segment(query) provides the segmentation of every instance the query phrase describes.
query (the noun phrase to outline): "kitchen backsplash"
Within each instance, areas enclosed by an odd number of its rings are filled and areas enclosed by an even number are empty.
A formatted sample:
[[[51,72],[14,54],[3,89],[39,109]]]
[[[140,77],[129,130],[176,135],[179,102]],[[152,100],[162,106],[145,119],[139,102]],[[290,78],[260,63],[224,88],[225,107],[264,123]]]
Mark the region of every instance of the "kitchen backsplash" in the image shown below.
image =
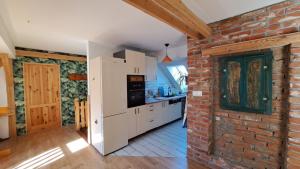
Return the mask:
[[[168,93],[168,88],[171,87],[171,91],[176,94],[180,92],[179,91],[175,84],[172,83],[164,74],[160,68],[158,68],[157,71],[157,80],[155,81],[147,81],[146,84],[146,97],[152,97],[153,95],[157,96],[159,86],[164,88],[164,94],[167,95]]]

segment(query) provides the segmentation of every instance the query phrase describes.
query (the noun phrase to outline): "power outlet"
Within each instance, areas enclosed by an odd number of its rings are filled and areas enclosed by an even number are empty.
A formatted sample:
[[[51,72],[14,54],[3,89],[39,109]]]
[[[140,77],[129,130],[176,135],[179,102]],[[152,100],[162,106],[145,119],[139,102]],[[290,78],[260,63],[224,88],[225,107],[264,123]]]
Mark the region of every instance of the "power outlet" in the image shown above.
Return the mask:
[[[198,97],[202,96],[202,91],[193,91],[192,94],[194,97]]]

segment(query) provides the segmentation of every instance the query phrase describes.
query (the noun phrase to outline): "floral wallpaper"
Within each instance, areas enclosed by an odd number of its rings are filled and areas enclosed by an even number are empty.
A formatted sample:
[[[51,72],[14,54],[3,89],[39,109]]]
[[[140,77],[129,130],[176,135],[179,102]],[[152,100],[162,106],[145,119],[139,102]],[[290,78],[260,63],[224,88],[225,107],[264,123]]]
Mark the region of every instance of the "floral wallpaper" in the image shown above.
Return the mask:
[[[26,135],[26,123],[24,103],[24,95],[23,72],[23,63],[26,62],[42,63],[55,64],[60,64],[61,84],[61,104],[62,122],[63,126],[75,123],[74,112],[74,104],[73,102],[76,97],[81,100],[85,100],[87,96],[87,81],[73,81],[68,79],[69,73],[73,73],[86,74],[87,72],[87,66],[86,62],[67,61],[63,60],[49,59],[38,58],[28,57],[17,57],[13,61],[14,84],[15,92],[16,113],[17,133],[19,135]]]

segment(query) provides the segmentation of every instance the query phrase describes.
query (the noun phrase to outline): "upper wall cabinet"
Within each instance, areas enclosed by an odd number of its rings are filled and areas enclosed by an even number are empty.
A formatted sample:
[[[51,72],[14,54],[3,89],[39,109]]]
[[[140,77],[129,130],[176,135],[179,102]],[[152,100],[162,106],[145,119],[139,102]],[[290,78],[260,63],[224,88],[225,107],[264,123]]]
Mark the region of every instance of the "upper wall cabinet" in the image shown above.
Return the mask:
[[[118,52],[114,54],[114,57],[126,59],[127,70],[127,74],[134,75],[145,75],[146,73],[146,67],[145,54],[141,52],[134,51],[126,49],[125,50]]]
[[[146,59],[146,75],[145,77],[146,81],[153,81],[157,80],[157,59],[155,57],[151,57],[147,56]]]

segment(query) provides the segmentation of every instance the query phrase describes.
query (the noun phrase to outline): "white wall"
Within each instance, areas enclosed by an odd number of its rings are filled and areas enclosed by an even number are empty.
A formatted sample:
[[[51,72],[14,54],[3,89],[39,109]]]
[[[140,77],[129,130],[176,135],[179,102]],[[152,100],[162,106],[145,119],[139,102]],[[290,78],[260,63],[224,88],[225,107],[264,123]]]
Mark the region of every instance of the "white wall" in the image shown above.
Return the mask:
[[[6,82],[5,72],[3,67],[0,67],[0,107],[7,107],[8,105],[7,97]],[[9,130],[8,117],[6,116],[2,116],[4,117],[0,117],[0,138],[3,139],[8,138],[9,136]]]
[[[14,58],[15,56],[15,47],[11,38],[10,37],[6,27],[5,28],[4,22],[1,16],[0,17],[0,53],[8,53],[10,57]]]
[[[7,102],[7,96],[6,83],[5,72],[3,67],[0,67],[0,97],[1,95],[0,100],[0,107],[7,107],[8,103]]]

